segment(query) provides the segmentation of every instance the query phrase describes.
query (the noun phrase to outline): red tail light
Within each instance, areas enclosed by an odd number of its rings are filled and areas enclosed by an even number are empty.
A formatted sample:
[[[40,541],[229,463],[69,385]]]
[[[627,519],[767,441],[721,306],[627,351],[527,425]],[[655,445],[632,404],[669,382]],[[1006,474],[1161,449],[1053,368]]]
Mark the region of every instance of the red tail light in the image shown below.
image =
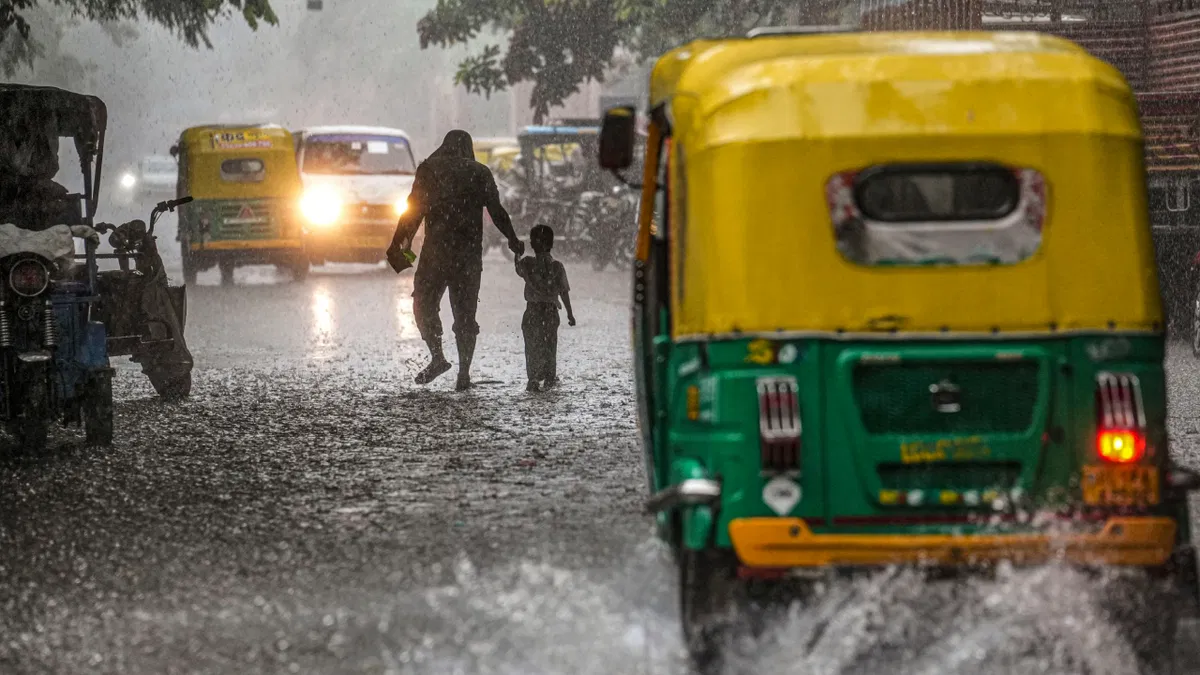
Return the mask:
[[[1130,373],[1101,372],[1097,376],[1097,452],[1100,458],[1109,462],[1125,464],[1138,462],[1146,456],[1146,423],[1140,382],[1136,376]]]
[[[766,377],[758,379],[757,386],[759,399],[761,463],[763,471],[772,473],[795,472],[800,468],[802,427],[799,406],[797,380],[793,377]]]
[[[1145,438],[1141,433],[1130,430],[1101,430],[1098,434],[1098,452],[1101,458],[1107,461],[1117,463],[1133,463],[1142,459],[1145,454]]]

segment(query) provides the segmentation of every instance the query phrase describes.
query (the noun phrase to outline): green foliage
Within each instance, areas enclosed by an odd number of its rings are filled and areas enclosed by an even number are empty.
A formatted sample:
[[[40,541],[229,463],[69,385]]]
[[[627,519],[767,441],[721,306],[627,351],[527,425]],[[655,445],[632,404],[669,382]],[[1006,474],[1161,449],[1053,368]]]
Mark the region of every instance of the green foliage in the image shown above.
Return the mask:
[[[486,31],[507,33],[508,45],[486,44],[460,63],[455,79],[473,92],[489,94],[525,80],[534,82],[530,103],[539,119],[574,93],[588,80],[602,81],[619,54],[626,53],[635,61],[645,60],[692,38],[741,34],[755,26],[777,24],[837,4],[837,0],[655,0],[438,0],[438,5],[417,23],[422,48],[476,44]]]
[[[277,20],[268,0],[0,0],[0,66],[9,77],[23,66],[32,67],[35,60],[46,51],[41,41],[51,36],[39,35],[34,20],[65,13],[74,18],[107,24],[144,19],[163,25],[174,32],[188,45],[212,47],[207,36],[207,28],[217,20],[236,12],[254,29],[261,23],[276,24]],[[44,4],[55,10],[49,13]]]

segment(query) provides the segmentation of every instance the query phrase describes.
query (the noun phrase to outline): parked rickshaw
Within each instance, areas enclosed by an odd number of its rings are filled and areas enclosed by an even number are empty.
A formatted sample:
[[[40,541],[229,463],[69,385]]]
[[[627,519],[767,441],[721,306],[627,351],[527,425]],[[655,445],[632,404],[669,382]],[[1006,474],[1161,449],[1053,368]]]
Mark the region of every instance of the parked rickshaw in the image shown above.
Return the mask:
[[[688,647],[698,666],[713,667],[757,585],[897,565],[962,572],[1003,561],[1021,565],[1060,560],[1088,569],[1122,568],[1153,581],[1171,598],[1124,626],[1146,672],[1166,672],[1179,614],[1196,610],[1198,594],[1186,496],[1200,481],[1170,461],[1167,439],[1163,320],[1150,233],[1139,122],[1133,95],[1118,71],[1065,40],[1022,33],[773,34],[687,44],[659,58],[650,78],[650,128],[640,214],[633,314],[639,411],[650,494],[647,505],[678,563],[682,623]],[[600,151],[602,166],[619,171],[633,161],[634,109],[619,107],[606,113]]]
[[[490,138],[479,138],[473,139],[473,143],[474,153],[476,161],[487,165],[491,164],[492,160],[497,153],[506,154],[509,150],[514,149],[519,147],[517,139],[510,137],[494,137]]]
[[[186,129],[170,152],[179,160],[179,196],[190,195],[196,200],[181,209],[178,230],[186,284],[194,283],[198,272],[219,266],[222,284],[233,284],[234,268],[241,265],[272,264],[289,270],[297,280],[305,279],[309,269],[309,262],[303,243],[299,204],[303,188],[295,154],[293,136],[285,129],[275,125],[208,125]]]
[[[107,110],[101,99],[53,88],[0,84],[0,237],[0,420],[24,452],[37,452],[46,445],[48,429],[55,424],[82,426],[89,444],[109,445],[113,438],[112,356],[131,355],[163,398],[176,399],[189,395],[193,360],[182,336],[187,304],[183,287],[169,287],[153,239],[154,220],[175,203],[159,204],[148,226],[138,219],[117,227],[94,221],[99,199]],[[58,182],[60,138],[71,138],[81,174],[81,193],[72,193]],[[97,253],[101,233],[110,233],[114,253]],[[99,272],[98,259],[118,259],[121,269]],[[84,241],[84,253],[76,254],[76,239]]]

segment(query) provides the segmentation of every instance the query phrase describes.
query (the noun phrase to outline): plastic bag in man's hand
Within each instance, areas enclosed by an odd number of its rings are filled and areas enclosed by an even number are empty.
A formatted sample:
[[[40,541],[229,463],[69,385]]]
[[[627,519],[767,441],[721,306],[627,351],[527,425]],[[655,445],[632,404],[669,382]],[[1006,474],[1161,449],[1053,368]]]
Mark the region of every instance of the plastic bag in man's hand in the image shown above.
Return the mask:
[[[390,248],[387,252],[387,259],[389,264],[397,274],[401,273],[407,269],[412,268],[417,257],[415,253],[409,249],[402,249],[398,248]]]

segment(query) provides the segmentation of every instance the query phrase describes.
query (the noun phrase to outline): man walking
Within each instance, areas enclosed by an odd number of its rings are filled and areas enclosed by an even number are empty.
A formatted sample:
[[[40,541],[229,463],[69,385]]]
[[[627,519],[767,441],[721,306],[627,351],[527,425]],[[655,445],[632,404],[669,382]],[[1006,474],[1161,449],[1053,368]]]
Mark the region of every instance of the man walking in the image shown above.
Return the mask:
[[[418,166],[406,212],[400,218],[391,247],[394,251],[408,248],[423,220],[427,230],[414,279],[413,310],[418,329],[430,352],[431,363],[414,377],[417,384],[427,384],[451,368],[442,350],[442,325],[439,314],[442,295],[449,292],[459,359],[459,369],[456,388],[461,391],[471,387],[470,368],[479,329],[476,316],[482,269],[483,209],[487,209],[495,226],[508,240],[510,250],[517,254],[524,253],[524,245],[516,236],[509,216],[500,203],[498,189],[490,170],[474,159],[472,138],[466,131],[454,130],[446,135],[441,146]]]

